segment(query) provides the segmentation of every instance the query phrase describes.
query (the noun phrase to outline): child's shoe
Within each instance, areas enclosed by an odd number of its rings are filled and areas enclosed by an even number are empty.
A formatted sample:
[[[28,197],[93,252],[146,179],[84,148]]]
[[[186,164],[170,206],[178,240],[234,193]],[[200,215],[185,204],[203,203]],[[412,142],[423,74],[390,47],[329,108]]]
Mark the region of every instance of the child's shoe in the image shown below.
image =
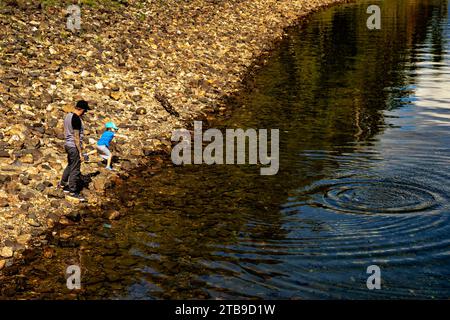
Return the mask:
[[[110,166],[109,166],[104,167],[108,170],[113,171],[114,169]]]

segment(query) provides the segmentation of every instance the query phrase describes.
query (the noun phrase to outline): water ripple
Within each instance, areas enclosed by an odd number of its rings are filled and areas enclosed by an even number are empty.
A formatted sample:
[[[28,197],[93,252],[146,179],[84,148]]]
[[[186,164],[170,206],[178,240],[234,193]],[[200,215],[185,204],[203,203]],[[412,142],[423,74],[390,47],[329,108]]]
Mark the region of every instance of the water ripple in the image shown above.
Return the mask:
[[[439,207],[444,200],[443,196],[436,192],[429,190],[424,186],[411,184],[406,182],[383,180],[369,180],[343,181],[339,180],[332,184],[323,182],[317,183],[304,192],[312,196],[311,205],[323,206],[332,210],[346,213],[369,214],[401,214],[431,212]]]

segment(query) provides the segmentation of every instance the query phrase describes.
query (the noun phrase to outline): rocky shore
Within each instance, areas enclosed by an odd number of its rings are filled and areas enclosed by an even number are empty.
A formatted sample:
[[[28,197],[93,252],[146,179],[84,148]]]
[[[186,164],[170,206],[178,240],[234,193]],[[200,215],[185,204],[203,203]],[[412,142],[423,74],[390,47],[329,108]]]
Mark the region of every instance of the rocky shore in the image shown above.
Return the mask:
[[[81,31],[73,34],[66,26],[67,15],[66,4],[59,2],[1,0],[0,8],[0,149],[0,270],[21,256],[24,249],[42,242],[45,232],[58,224],[67,223],[73,214],[90,206],[98,207],[115,194],[109,189],[120,183],[130,169],[147,164],[147,156],[160,152],[169,152],[171,146],[170,137],[172,130],[188,125],[193,119],[224,111],[224,99],[238,91],[249,68],[283,36],[284,29],[320,7],[343,1],[339,0],[197,0],[97,1],[101,4],[88,5],[81,1]],[[66,164],[66,157],[63,146],[63,116],[81,98],[89,101],[94,110],[85,115],[85,143],[90,149],[101,134],[105,121],[114,121],[129,139],[116,141],[111,150],[120,158],[116,165],[117,172],[108,172],[96,160],[82,165],[86,187],[83,192],[88,200],[87,204],[71,202],[55,187]],[[113,210],[105,210],[108,219],[117,219],[121,214]]]

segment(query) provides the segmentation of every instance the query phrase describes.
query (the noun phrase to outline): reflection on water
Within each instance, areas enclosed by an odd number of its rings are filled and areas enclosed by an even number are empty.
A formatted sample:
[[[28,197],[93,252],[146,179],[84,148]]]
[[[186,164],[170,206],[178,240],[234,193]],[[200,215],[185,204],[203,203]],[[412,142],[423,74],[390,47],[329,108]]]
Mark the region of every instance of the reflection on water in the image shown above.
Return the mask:
[[[55,258],[39,260],[28,268],[24,292],[16,295],[30,297],[74,297],[64,287],[63,270],[68,263],[82,263],[84,289],[76,296],[85,298],[450,298],[450,252],[450,173],[450,36],[449,7],[447,1],[427,0],[380,1],[382,12],[382,30],[376,31],[366,30],[367,3],[344,5],[316,14],[307,26],[292,29],[264,68],[257,73],[248,93],[235,101],[236,107],[211,126],[223,128],[280,128],[280,170],[277,176],[259,176],[259,169],[253,166],[196,166],[174,167],[165,162],[163,171],[155,175],[149,169],[139,173],[140,178],[126,184],[118,193],[127,215],[107,229],[98,221],[88,219],[76,227],[78,248],[56,247]],[[382,291],[366,289],[366,268],[373,264],[380,266],[382,273]]]

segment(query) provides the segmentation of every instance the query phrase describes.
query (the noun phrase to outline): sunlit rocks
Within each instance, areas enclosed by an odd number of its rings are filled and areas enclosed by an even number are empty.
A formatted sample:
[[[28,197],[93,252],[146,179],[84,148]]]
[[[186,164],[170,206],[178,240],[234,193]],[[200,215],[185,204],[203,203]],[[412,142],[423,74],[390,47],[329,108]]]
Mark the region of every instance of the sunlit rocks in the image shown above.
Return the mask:
[[[66,29],[66,6],[43,6],[39,0],[33,1],[31,6],[26,6],[24,1],[7,0],[0,7],[0,152],[0,248],[6,238],[16,239],[20,235],[55,225],[60,215],[79,206],[65,201],[63,191],[54,189],[67,162],[64,150],[63,118],[78,99],[88,100],[93,109],[84,119],[86,129],[85,144],[91,150],[104,129],[104,122],[114,121],[129,140],[117,143],[114,150],[122,159],[120,165],[123,172],[144,163],[143,157],[171,149],[165,142],[173,130],[184,126],[200,115],[204,115],[224,106],[218,101],[238,90],[249,66],[270,49],[274,42],[283,36],[283,28],[320,5],[330,4],[339,0],[255,0],[251,1],[229,0],[220,1],[198,0],[184,1],[174,0],[154,1],[128,0],[127,5],[109,6],[100,4],[94,8],[83,4],[81,31],[75,34]],[[92,204],[101,202],[111,174],[94,162],[81,165],[84,174],[100,173],[89,183],[88,199]],[[36,218],[28,219],[28,214],[34,214]]]
[[[13,256],[13,251],[11,247],[3,247],[0,252],[0,256],[4,258],[9,258]]]

